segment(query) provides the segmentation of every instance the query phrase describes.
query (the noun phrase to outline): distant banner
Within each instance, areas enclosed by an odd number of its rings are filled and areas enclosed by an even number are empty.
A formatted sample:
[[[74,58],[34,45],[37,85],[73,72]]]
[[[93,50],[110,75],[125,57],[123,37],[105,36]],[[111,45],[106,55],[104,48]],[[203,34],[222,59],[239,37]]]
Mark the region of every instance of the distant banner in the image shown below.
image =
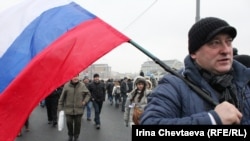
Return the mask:
[[[237,139],[237,141],[243,141],[247,140],[249,141],[250,137],[250,126],[240,125],[133,125],[132,128],[132,141],[136,141],[146,139],[153,139],[159,141],[166,141],[166,139],[177,139],[181,138],[190,139],[202,139],[202,141],[208,140],[211,141],[221,139]]]

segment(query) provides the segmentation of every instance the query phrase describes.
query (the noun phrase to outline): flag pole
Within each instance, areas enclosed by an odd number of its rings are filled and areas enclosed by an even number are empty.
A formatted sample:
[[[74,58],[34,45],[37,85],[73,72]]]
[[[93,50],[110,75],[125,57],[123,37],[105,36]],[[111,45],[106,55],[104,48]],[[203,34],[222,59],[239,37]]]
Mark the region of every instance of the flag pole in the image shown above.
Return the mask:
[[[211,105],[215,107],[218,103],[214,101],[210,96],[197,86],[192,83],[192,82],[187,79],[186,79],[181,75],[172,69],[162,61],[152,54],[146,50],[138,44],[132,40],[129,40],[128,42],[145,54],[149,57],[156,63],[161,66],[164,70],[176,76],[182,80],[189,86],[200,96],[206,101],[211,104]]]

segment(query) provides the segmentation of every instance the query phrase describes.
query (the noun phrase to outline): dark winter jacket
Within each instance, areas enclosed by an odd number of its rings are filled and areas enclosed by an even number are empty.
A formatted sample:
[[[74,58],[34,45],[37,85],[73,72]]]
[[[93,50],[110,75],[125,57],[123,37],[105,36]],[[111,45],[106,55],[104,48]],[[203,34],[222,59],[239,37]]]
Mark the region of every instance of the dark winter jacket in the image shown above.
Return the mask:
[[[48,95],[45,100],[54,99],[58,100],[62,92],[63,86],[61,86],[59,87],[53,91],[52,90],[51,94]]]
[[[93,81],[94,82],[90,83],[89,88],[89,92],[90,90],[92,100],[99,101],[99,102],[104,101],[105,101],[106,91],[105,84],[102,82],[101,81],[97,82]]]
[[[114,84],[113,80],[109,80],[107,83],[106,89],[108,94],[112,94],[113,89],[114,85]]]
[[[196,93],[184,82],[179,78],[173,75],[166,75],[158,84],[158,85],[151,93],[148,98],[148,103],[142,116],[140,122],[145,125],[148,124],[154,125],[167,124],[204,124],[208,125],[212,124],[211,120],[209,116],[208,112],[213,116],[217,124],[222,124],[218,114],[214,111],[214,107],[203,99]],[[250,69],[244,67],[234,60],[233,65],[233,74],[234,80],[237,90],[237,98],[241,105],[243,105],[243,109],[238,109],[243,113],[243,117],[240,124],[250,124],[250,88],[247,84],[250,80]],[[205,90],[214,101],[219,102],[217,95],[215,91],[200,74],[189,56],[187,56],[185,60],[185,68],[182,73],[184,76],[188,76],[192,81],[192,82],[203,90]]]

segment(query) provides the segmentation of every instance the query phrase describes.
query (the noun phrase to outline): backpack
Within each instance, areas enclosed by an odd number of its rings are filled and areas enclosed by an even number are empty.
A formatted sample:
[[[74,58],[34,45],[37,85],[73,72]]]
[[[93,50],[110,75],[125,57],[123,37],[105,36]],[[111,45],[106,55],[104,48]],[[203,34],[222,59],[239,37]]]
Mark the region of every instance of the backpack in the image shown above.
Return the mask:
[[[116,87],[115,91],[115,95],[122,93],[121,92],[120,87]]]

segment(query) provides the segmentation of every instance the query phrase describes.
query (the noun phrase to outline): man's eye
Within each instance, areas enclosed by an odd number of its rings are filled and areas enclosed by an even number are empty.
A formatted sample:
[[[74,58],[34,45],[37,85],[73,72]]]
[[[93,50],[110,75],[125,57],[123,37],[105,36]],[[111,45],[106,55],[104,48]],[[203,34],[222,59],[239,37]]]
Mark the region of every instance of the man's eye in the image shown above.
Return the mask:
[[[213,40],[209,42],[209,45],[217,45],[221,43],[221,41],[217,40]]]
[[[231,44],[233,42],[233,38],[232,40],[231,38],[227,40],[227,44]]]

